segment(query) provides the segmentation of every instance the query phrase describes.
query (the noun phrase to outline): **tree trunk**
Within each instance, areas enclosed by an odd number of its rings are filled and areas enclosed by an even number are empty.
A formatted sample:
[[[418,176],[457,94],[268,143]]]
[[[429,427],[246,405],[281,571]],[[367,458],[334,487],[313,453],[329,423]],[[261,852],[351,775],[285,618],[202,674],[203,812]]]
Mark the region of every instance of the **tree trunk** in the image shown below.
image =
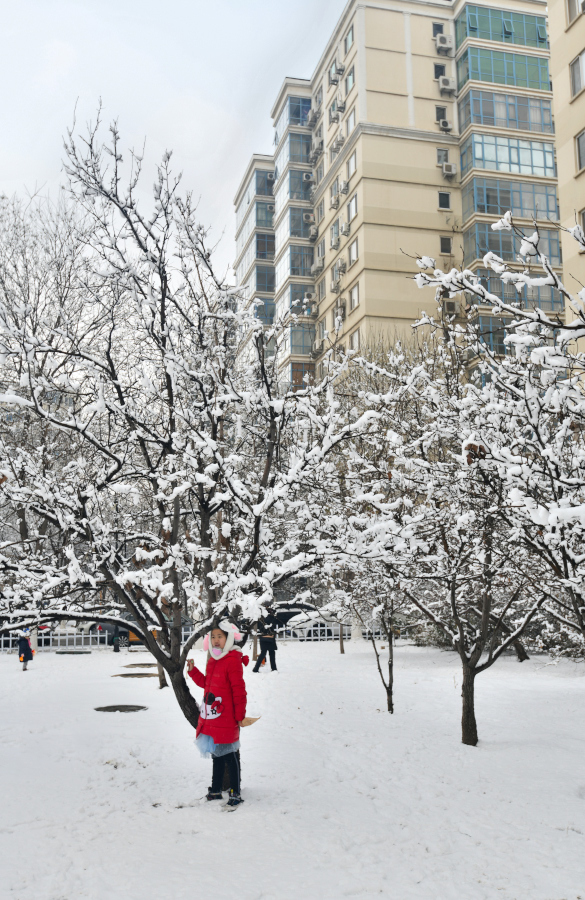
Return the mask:
[[[518,661],[521,662],[528,660],[530,658],[523,644],[520,640],[516,640],[513,644],[514,649],[516,653]]]
[[[462,701],[462,742],[467,745],[476,746],[478,742],[478,736],[474,705],[474,689],[475,671],[467,666],[463,666]]]
[[[393,714],[394,710],[393,699],[393,666],[394,660],[393,655],[393,635],[390,628],[388,636],[389,638],[389,649],[388,672],[387,703],[388,701],[388,712]]]
[[[159,688],[162,689],[168,686],[164,670],[160,662],[157,666],[159,681]]]
[[[253,646],[252,661],[257,661],[258,657],[258,631],[257,633],[258,626],[258,622],[254,623],[253,642]]]
[[[174,674],[170,675],[171,683],[178,703],[185,717],[192,727],[196,729],[199,718],[199,708],[195,700],[189,690],[183,672],[179,671]]]
[[[340,653],[343,654],[345,653],[344,644],[343,628],[343,624],[340,623],[339,640],[339,645]]]

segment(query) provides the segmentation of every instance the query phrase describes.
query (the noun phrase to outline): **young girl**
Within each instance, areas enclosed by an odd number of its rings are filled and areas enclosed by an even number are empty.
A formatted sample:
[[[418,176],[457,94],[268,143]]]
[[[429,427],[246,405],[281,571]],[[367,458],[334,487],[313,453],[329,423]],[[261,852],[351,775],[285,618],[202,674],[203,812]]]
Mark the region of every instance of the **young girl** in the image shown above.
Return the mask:
[[[243,664],[248,664],[248,657],[243,657],[241,649],[234,646],[235,638],[241,638],[234,625],[224,620],[206,636],[203,647],[210,652],[204,676],[196,667],[192,659],[187,660],[188,674],[196,684],[205,690],[196,735],[196,742],[202,756],[213,759],[212,783],[205,798],[209,801],[222,798],[222,788],[225,766],[228,766],[231,789],[227,806],[237,806],[243,801],[240,795],[240,774],[237,753],[240,747],[239,728],[246,714],[246,691],[243,675]]]

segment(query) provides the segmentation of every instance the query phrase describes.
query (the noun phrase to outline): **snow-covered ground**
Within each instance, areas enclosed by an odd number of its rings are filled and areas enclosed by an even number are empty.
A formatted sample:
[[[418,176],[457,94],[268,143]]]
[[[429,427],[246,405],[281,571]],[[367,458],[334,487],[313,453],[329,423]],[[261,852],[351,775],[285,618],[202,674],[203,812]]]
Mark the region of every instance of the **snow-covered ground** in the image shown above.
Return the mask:
[[[159,691],[156,679],[111,679],[127,662],[148,661],[147,654],[99,652],[80,657],[39,654],[25,675],[13,655],[0,657],[0,897],[15,900],[203,900],[333,900],[387,896],[400,900],[576,900],[585,896],[585,667],[566,661],[552,667],[543,656],[521,665],[508,657],[478,679],[477,708],[481,742],[476,749],[460,745],[460,672],[455,655],[405,646],[397,648],[396,715],[388,715],[369,646],[348,643],[345,657],[334,644],[281,645],[278,652],[279,674],[246,672],[250,714],[262,714],[262,720],[242,734],[243,806],[228,815],[217,803],[199,802],[210,780],[210,762],[198,758],[191,729],[181,715],[170,690]],[[114,703],[143,703],[149,710],[131,714],[96,713],[93,707]]]

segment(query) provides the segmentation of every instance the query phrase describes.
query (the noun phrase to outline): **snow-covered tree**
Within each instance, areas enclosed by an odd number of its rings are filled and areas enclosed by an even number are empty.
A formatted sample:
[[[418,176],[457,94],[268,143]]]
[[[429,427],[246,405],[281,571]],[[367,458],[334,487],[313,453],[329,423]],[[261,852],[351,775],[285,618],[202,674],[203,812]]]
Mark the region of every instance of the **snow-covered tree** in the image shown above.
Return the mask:
[[[237,296],[214,275],[204,229],[197,221],[192,196],[180,193],[180,179],[172,174],[170,153],[156,170],[151,211],[143,213],[139,200],[143,159],[131,153],[125,166],[117,127],[112,126],[109,144],[101,144],[99,121],[82,140],[70,133],[65,147],[70,202],[42,224],[50,237],[40,236],[37,209],[7,208],[0,238],[0,353],[3,408],[35,425],[35,439],[22,443],[15,428],[4,429],[0,451],[0,472],[3,521],[1,554],[0,628],[7,630],[67,619],[122,624],[131,616],[132,628],[167,673],[184,716],[195,726],[199,712],[183,678],[186,656],[198,636],[216,619],[228,615],[256,620],[280,584],[319,565],[325,550],[319,534],[319,497],[307,487],[318,483],[323,491],[335,476],[331,452],[370,424],[371,412],[350,420],[334,398],[333,385],[348,363],[335,364],[322,384],[295,390],[278,382],[276,361],[265,349],[279,338],[241,308]],[[197,623],[191,638],[182,642],[182,626],[187,618]],[[238,357],[239,347],[251,332],[253,353]],[[38,252],[42,237],[55,251]]]

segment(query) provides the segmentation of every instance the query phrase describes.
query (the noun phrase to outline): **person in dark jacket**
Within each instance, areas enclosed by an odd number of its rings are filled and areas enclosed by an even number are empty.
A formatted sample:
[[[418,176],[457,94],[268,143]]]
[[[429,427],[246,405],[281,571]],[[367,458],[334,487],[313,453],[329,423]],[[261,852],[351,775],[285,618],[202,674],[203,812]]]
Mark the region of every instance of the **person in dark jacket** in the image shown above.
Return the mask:
[[[32,661],[33,657],[33,653],[28,636],[22,634],[18,640],[18,648],[19,658],[23,665],[23,671],[26,671],[28,666],[28,662]]]
[[[259,625],[260,633],[260,653],[255,666],[252,671],[258,673],[262,664],[266,659],[267,654],[269,655],[271,668],[272,671],[277,671],[275,652],[277,650],[276,635],[276,621],[274,617],[270,617]]]

